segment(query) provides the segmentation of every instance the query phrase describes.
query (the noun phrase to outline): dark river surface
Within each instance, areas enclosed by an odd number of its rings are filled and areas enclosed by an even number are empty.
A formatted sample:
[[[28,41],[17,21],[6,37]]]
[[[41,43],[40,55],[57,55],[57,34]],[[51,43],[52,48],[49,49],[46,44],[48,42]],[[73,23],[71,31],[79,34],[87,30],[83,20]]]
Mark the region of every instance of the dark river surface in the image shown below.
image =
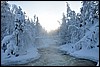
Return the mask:
[[[59,51],[58,48],[59,47],[55,42],[54,40],[53,42],[52,38],[50,42],[46,42],[50,45],[49,46],[44,48],[40,48],[38,49],[40,56],[41,54],[40,58],[34,61],[30,62],[26,64],[16,65],[14,66],[96,66],[96,62],[91,61],[89,60],[76,58],[72,56],[68,55],[61,54],[63,53]],[[45,41],[44,43],[46,43]]]

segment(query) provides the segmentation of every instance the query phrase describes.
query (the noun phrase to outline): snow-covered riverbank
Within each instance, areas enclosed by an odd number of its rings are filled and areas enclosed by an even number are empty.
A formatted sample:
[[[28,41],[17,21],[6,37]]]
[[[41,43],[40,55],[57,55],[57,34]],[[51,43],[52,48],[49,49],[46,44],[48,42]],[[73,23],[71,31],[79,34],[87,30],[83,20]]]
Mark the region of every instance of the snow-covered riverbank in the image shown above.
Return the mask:
[[[30,49],[28,49],[26,53],[22,55],[20,55],[16,57],[13,55],[12,55],[8,58],[4,53],[0,54],[2,55],[1,58],[1,65],[5,66],[6,65],[10,66],[9,65],[23,64],[33,61],[39,58],[40,56],[37,50],[38,49],[32,48]]]
[[[83,50],[84,49],[77,51],[73,52],[74,50],[73,48],[73,50],[70,48],[68,48],[68,45],[64,45],[59,48],[61,51],[65,51],[66,54],[69,54],[76,57],[81,58],[92,60],[92,61],[97,62],[99,61],[99,48],[97,46],[96,48]]]

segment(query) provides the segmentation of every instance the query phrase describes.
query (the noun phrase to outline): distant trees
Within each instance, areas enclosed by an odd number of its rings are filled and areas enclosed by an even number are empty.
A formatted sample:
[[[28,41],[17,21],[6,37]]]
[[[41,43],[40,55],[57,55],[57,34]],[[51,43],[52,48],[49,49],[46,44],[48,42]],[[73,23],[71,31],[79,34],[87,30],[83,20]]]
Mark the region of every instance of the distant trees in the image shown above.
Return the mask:
[[[36,32],[36,36],[40,37],[38,36],[42,37],[40,36],[45,36],[46,34],[45,28],[44,30],[39,22],[39,18],[37,16],[36,21],[36,26],[35,24]]]
[[[66,44],[66,38],[67,36],[66,35],[68,31],[68,27],[66,22],[66,18],[64,14],[63,12],[63,15],[62,22],[59,33],[60,35],[60,39],[61,37],[60,41],[61,39],[62,43]]]

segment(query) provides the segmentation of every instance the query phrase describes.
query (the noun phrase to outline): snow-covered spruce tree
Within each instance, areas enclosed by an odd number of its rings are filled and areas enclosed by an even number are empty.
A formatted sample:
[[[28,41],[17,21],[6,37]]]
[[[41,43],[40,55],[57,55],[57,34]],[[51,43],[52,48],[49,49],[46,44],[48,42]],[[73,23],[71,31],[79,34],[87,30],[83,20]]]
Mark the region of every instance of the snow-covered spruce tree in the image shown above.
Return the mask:
[[[34,18],[35,24],[35,45],[38,47],[42,45],[40,45],[42,42],[42,37],[43,37],[48,34],[46,34],[47,32],[45,30],[45,28],[44,30],[39,22],[38,16],[37,18],[35,14]],[[35,18],[36,18],[36,19],[35,20]]]
[[[41,28],[38,17],[36,19],[35,32],[35,37],[36,35],[35,42],[36,46],[38,47],[40,43],[40,38],[38,37],[41,37],[40,33],[41,35],[41,30],[40,26]]]
[[[77,15],[79,18],[79,14],[76,15],[75,11],[71,10],[71,9],[68,3],[66,1],[67,5],[67,12],[66,16],[67,14],[66,21],[68,21],[68,25],[76,25],[77,27],[76,23],[77,25],[76,21]]]
[[[36,25],[36,36],[39,36],[40,32],[40,28],[39,30],[40,24],[37,16]]]
[[[36,36],[35,33],[36,32],[35,29],[35,22],[33,22],[32,18],[30,22],[31,27],[30,27],[32,31],[31,35],[33,39],[34,42]]]
[[[72,11],[70,8],[68,3],[66,1],[67,5],[67,16],[65,17],[64,13],[63,15],[62,22],[61,26],[59,30],[61,30],[59,32],[60,34],[60,38],[61,44],[71,43],[71,34],[70,34],[68,29],[69,25],[71,25],[73,22],[69,19],[71,19],[71,15],[70,15]]]
[[[79,50],[84,48],[89,49],[97,47],[99,44],[98,45],[99,41],[99,37],[98,39],[99,35],[99,18],[98,13],[99,15],[98,8],[98,1],[83,1],[83,5],[81,9],[80,20],[81,24],[80,25],[80,30],[81,28],[84,32],[83,33],[85,34],[84,37],[81,37],[79,43],[78,41],[75,45],[75,49],[78,50]],[[81,30],[80,32],[82,32]]]
[[[10,54],[14,55],[17,55],[19,50],[20,50],[20,47],[22,47],[22,44],[19,43],[21,42],[20,35],[23,35],[21,33],[25,32],[23,31],[24,23],[25,18],[23,12],[20,10],[23,10],[19,7],[18,9],[16,5],[14,5],[13,10],[15,10],[14,13],[15,15],[14,16],[15,22],[14,20],[15,25],[14,26],[16,27],[13,27],[13,33],[10,35],[5,36],[2,41],[2,45],[6,45],[7,49],[6,47],[6,54],[8,55],[12,55]],[[7,24],[8,24],[8,23],[7,22]]]
[[[30,22],[29,17],[27,20],[26,18],[25,25],[25,29],[24,36],[25,34],[32,40],[29,40],[33,42],[30,42],[34,44],[32,44],[34,47],[35,42],[35,38],[36,36],[35,31],[36,33],[35,27],[35,23],[31,20]]]
[[[76,17],[75,21],[76,20],[75,26],[79,28],[80,28],[81,20],[80,16],[82,15],[79,13],[77,13]]]
[[[81,17],[80,19],[81,15],[81,14],[78,13],[77,16],[74,10],[73,12],[70,8],[68,2],[67,4],[67,14],[66,15],[68,16],[64,17],[66,16],[63,16],[62,23],[60,29],[60,34],[61,38],[60,36],[61,39],[60,39],[63,45],[64,44],[68,43],[66,44],[71,43],[75,43],[81,39],[84,35],[85,34],[83,29],[84,28],[80,27],[81,21]]]
[[[34,23],[36,23],[36,18],[37,20],[36,15],[36,13],[34,16]]]
[[[12,6],[6,2],[8,1],[2,1],[1,4],[1,40],[5,37],[3,36],[10,35],[13,31],[14,23],[13,20],[14,22],[14,17],[10,10],[10,6]]]
[[[68,31],[68,26],[66,22],[66,18],[64,14],[63,12],[63,14],[62,23],[60,29],[59,28],[60,32],[59,30],[61,44],[66,44],[66,35]]]
[[[36,29],[36,36],[39,37],[43,36],[44,35],[45,29],[44,30],[39,22],[38,16],[37,18],[35,27]]]
[[[35,34],[37,31],[35,27],[35,22],[31,21],[33,20],[30,21],[28,17],[28,19],[25,19],[25,15],[23,13],[19,7],[19,9],[17,13],[19,14],[15,15],[18,17],[15,19],[18,19],[17,24],[18,24],[16,28],[17,28],[18,34],[16,35],[17,39],[16,37],[17,40],[16,40],[19,47],[19,54],[26,54],[27,52],[27,50],[35,46],[35,40],[36,34]],[[38,36],[38,35],[37,34],[37,36]],[[35,48],[33,48],[33,49],[34,49]]]
[[[21,38],[22,36],[20,35],[23,35],[24,29],[25,16],[23,12],[22,11],[21,6],[20,8],[20,5],[18,9],[16,9],[15,14],[15,31],[13,32],[16,32],[16,47],[17,45],[19,50],[23,48],[20,48],[24,46],[24,45],[20,43],[23,42]]]
[[[69,26],[68,29],[70,34],[71,32],[70,38],[71,36],[71,43],[75,43],[81,39],[85,34],[84,29],[81,27],[80,26],[82,22],[81,21],[81,17],[80,19],[81,15],[82,14],[77,13],[77,16],[75,12],[76,11],[71,11],[70,9],[70,14],[67,10],[67,13],[69,13],[69,16],[67,16],[71,18],[69,19],[68,20]]]
[[[92,25],[97,23],[95,21],[99,22],[98,21],[98,17],[99,19],[98,12],[99,14],[98,7],[98,3],[99,5],[98,1],[83,1],[83,7],[81,9],[81,13],[82,23],[82,27],[84,27],[84,30],[85,32],[90,30],[88,29],[92,26],[94,26]]]
[[[24,30],[23,31],[25,20],[25,16],[22,11],[21,7],[19,5],[19,9],[16,5],[13,5],[14,9],[11,9],[16,12],[14,12],[15,16],[15,26],[16,38],[16,42],[17,40],[16,44],[18,47],[19,44],[20,39],[19,41],[20,38],[20,35],[23,34]]]
[[[5,1],[1,2],[1,47],[4,52],[7,50],[7,47],[11,47],[6,44],[11,44],[10,41],[10,39],[14,38],[13,37],[12,32],[13,34],[14,26],[14,16],[11,12],[10,9],[10,5],[6,2],[8,1]]]
[[[12,20],[14,19],[15,20],[11,23],[16,23],[12,25],[16,27],[12,27],[14,28],[11,27],[13,29],[9,29],[13,31],[10,35],[5,36],[2,41],[2,46],[6,45],[6,50],[3,51],[6,51],[6,54],[9,55],[13,54],[14,55],[18,54],[18,52],[21,48],[22,50],[23,44],[21,42],[23,42],[23,38],[22,41],[21,40],[21,35],[22,35],[24,31],[24,27],[25,17],[22,11],[20,10],[23,10],[19,7],[18,9],[16,5],[13,5],[12,9],[11,10],[14,17]],[[7,22],[6,24],[8,24]]]
[[[80,29],[78,27],[79,22],[78,24],[79,21],[79,19],[78,20],[78,22],[76,19],[79,18],[78,16],[79,15],[76,15],[75,11],[72,11],[67,3],[67,19],[68,27],[67,38],[66,39],[67,43],[74,43],[78,41],[79,39],[79,35],[82,35],[78,33],[80,33]]]
[[[91,41],[87,44],[89,48],[92,48],[97,45],[98,41],[99,32],[98,28],[99,30],[99,9],[98,11],[99,6],[99,2],[97,1],[83,1],[83,7],[81,9],[81,16],[82,14],[81,19],[82,17],[84,31],[87,33],[87,32],[91,32],[91,34],[89,35],[87,35],[86,39],[89,41]],[[83,19],[83,17],[84,17],[84,18]],[[96,25],[96,26],[95,27],[95,25]],[[94,27],[93,28],[93,26],[94,26]],[[95,29],[95,30],[94,31],[94,29]]]

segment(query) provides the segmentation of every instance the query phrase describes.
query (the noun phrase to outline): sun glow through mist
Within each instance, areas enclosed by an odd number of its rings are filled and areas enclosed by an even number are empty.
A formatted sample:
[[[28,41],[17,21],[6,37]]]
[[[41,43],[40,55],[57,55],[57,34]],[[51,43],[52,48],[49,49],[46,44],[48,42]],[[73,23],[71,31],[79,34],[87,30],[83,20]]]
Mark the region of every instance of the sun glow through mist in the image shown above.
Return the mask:
[[[55,17],[54,15],[47,13],[44,14],[39,16],[40,21],[39,21],[43,28],[46,28],[44,29],[48,31],[46,32],[50,32],[51,30],[55,30],[56,29],[60,26],[58,22],[57,21],[56,15]]]

